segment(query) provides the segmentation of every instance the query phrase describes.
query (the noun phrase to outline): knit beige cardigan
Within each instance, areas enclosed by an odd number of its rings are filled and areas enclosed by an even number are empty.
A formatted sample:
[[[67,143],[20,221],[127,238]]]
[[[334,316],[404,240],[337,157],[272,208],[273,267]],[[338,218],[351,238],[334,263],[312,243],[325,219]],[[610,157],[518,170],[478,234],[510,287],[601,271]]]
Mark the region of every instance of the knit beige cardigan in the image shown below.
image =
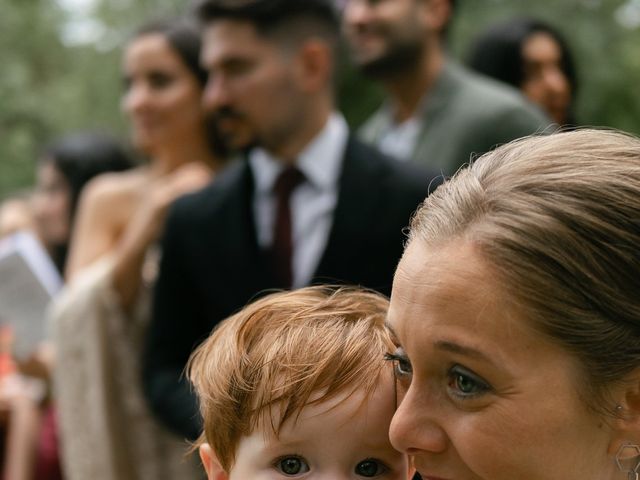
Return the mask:
[[[188,444],[169,433],[155,421],[148,409],[142,394],[141,375],[141,360],[145,334],[150,314],[150,289],[145,286],[132,315],[125,315],[118,306],[117,296],[111,287],[113,260],[108,257],[100,260],[77,275],[53,304],[50,317],[56,354],[56,366],[54,376],[54,390],[59,417],[63,471],[67,480],[181,480],[203,478],[203,472],[194,459],[185,457]]]

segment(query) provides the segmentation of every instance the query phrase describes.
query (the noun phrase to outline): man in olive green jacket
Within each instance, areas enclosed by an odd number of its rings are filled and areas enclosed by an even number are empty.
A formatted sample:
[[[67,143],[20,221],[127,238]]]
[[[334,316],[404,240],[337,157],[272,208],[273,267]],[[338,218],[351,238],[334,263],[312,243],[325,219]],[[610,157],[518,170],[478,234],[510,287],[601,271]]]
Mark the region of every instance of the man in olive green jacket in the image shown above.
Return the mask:
[[[513,139],[547,130],[551,122],[538,108],[527,102],[517,90],[470,71],[448,58],[445,52],[445,33],[454,9],[454,0],[347,0],[344,13],[345,30],[356,65],[366,74],[382,82],[389,98],[361,129],[362,137],[392,156],[424,165],[447,176],[452,175],[474,155],[479,155]]]

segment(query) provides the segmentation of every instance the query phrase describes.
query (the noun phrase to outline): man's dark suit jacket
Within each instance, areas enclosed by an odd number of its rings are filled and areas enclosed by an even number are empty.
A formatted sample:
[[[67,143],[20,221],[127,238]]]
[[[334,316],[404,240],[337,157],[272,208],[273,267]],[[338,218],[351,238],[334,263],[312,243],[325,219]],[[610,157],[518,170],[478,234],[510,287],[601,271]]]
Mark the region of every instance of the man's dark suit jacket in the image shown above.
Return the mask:
[[[183,375],[183,370],[191,352],[211,331],[216,324],[268,290],[281,287],[272,277],[264,255],[258,246],[252,210],[253,181],[250,167],[246,161],[231,166],[204,190],[180,199],[170,211],[162,244],[163,255],[154,297],[153,311],[144,363],[144,388],[151,406],[157,416],[171,429],[190,439],[199,436],[201,425],[196,399]],[[403,250],[403,228],[408,225],[411,214],[428,193],[431,176],[427,173],[384,156],[351,137],[347,145],[339,185],[338,201],[328,242],[312,283],[357,284],[389,294],[395,268]]]

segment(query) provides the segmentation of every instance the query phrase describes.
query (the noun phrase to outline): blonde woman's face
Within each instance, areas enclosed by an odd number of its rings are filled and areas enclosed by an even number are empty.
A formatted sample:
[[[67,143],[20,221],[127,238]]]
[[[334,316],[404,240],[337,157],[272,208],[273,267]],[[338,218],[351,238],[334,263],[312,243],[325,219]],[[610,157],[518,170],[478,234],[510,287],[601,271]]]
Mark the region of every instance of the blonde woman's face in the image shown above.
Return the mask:
[[[400,404],[391,423],[390,438],[396,448],[412,456],[423,479],[470,480],[557,480],[614,479],[620,476],[613,459],[618,444],[608,423],[588,409],[579,395],[580,377],[575,359],[532,328],[520,309],[511,303],[493,273],[470,243],[456,240],[442,247],[429,248],[419,240],[414,240],[408,247],[395,275],[388,322],[398,345],[395,362]]]

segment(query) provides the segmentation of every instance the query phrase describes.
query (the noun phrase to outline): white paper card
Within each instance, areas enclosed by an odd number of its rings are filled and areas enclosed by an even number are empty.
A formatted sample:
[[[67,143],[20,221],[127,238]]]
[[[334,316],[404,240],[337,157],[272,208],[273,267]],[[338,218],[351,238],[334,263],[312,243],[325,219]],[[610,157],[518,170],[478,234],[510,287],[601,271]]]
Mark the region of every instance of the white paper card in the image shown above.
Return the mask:
[[[62,280],[48,254],[32,234],[24,232],[20,232],[0,240],[0,322],[13,326],[15,341],[15,354],[20,358],[24,358],[33,352],[34,348],[46,337],[46,310],[51,300],[62,285]]]

